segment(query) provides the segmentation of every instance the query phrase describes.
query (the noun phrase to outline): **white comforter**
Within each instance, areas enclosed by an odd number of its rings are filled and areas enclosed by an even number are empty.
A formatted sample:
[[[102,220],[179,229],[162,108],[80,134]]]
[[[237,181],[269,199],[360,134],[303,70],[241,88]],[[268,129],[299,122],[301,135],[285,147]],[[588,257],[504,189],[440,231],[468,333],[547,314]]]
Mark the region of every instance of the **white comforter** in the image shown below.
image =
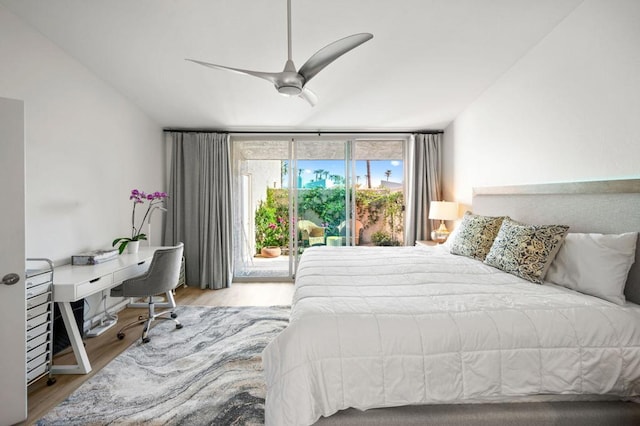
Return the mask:
[[[298,270],[290,324],[262,353],[267,385],[266,425],[308,425],[349,406],[361,409],[418,404],[503,401],[529,395],[556,394],[640,395],[640,306],[629,303],[623,307],[555,286],[533,284],[468,258],[450,255],[440,248],[422,247],[381,248],[377,247],[317,247],[305,251]]]

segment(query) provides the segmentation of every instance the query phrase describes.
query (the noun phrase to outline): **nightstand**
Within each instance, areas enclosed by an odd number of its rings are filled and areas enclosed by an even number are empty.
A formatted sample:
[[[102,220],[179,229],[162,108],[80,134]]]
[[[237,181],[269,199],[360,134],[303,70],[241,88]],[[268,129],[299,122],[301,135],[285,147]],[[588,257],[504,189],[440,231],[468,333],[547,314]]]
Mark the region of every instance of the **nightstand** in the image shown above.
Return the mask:
[[[439,244],[435,241],[431,240],[419,240],[414,244],[417,246],[435,246]]]

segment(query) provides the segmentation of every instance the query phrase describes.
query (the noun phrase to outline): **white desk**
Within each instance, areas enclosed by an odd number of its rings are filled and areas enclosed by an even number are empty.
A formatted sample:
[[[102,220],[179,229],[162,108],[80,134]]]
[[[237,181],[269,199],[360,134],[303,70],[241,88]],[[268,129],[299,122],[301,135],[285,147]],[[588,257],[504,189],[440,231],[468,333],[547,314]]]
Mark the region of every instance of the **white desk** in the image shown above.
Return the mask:
[[[141,247],[137,254],[128,254],[124,253],[117,258],[97,265],[65,265],[54,268],[53,281],[53,300],[58,304],[73,350],[77,364],[73,365],[52,365],[51,374],[87,374],[92,370],[70,303],[82,299],[91,295],[114,287],[121,284],[124,280],[144,273],[148,268],[155,251],[162,247]]]

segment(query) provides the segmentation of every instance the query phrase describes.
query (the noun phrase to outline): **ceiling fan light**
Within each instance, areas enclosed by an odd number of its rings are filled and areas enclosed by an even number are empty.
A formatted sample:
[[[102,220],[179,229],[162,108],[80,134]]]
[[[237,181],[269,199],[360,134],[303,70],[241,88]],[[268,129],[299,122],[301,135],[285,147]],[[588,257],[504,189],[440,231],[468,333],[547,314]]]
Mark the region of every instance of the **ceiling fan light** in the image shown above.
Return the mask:
[[[298,96],[302,91],[303,90],[299,87],[295,86],[288,86],[284,85],[286,86],[281,86],[277,88],[278,92],[283,95],[288,96]]]

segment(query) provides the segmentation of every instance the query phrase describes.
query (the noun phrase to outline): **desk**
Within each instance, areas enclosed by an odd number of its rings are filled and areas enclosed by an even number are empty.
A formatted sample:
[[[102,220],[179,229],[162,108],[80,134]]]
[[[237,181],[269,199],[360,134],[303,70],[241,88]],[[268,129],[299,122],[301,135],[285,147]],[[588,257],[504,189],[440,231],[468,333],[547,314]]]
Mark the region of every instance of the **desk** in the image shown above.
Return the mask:
[[[119,255],[116,259],[95,265],[65,265],[54,268],[53,279],[53,301],[57,303],[70,340],[77,364],[73,365],[52,365],[51,374],[86,374],[91,372],[91,367],[70,303],[82,299],[91,295],[117,286],[127,279],[141,274],[147,271],[155,250],[162,247],[141,247],[138,253]]]

